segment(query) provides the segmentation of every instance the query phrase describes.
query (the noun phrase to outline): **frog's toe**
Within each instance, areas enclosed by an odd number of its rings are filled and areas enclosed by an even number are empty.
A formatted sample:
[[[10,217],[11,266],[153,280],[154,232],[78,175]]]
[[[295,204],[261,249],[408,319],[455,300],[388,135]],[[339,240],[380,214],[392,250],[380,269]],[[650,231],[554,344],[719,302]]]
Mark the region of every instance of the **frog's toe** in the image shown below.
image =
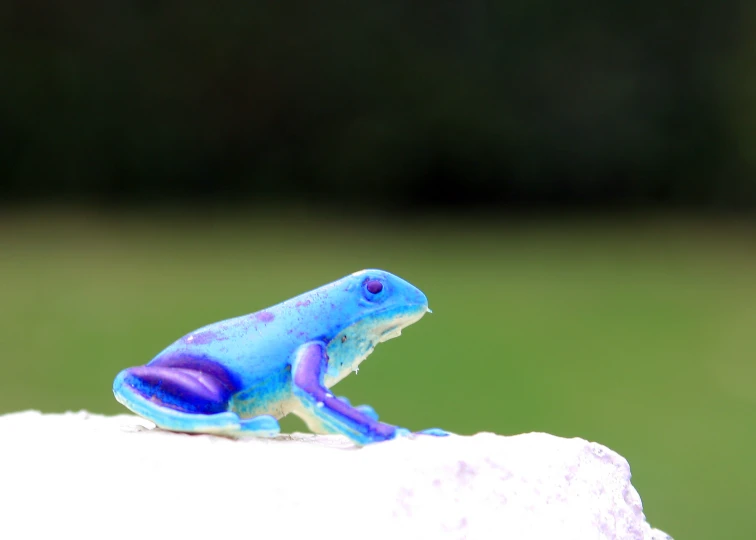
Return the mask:
[[[413,434],[410,430],[405,428],[397,427],[392,438],[394,439],[403,438],[410,438],[414,435]]]
[[[445,437],[453,434],[439,428],[429,428],[416,433],[423,435],[429,435],[439,437]]]

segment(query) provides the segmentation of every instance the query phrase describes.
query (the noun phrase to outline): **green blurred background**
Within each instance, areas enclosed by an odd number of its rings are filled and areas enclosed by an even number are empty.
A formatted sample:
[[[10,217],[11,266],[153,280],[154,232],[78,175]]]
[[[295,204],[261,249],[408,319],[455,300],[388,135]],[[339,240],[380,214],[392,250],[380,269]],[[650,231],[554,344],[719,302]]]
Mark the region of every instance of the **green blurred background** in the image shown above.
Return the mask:
[[[421,2],[406,6],[291,3],[107,2],[72,0],[64,4],[11,0],[0,5],[0,406],[0,413],[32,408],[50,412],[84,409],[109,415],[126,411],[112,399],[111,380],[122,367],[144,363],[176,338],[209,322],[255,311],[365,267],[387,268],[425,291],[434,313],[378,348],[358,373],[339,383],[338,393],[375,407],[384,420],[414,429],[439,426],[458,433],[543,431],[602,442],[628,458],[650,522],[679,539],[755,538],[753,434],[756,417],[756,35],[756,11],[748,2],[634,2],[631,8],[575,2]],[[286,419],[285,430],[303,429],[299,420]]]

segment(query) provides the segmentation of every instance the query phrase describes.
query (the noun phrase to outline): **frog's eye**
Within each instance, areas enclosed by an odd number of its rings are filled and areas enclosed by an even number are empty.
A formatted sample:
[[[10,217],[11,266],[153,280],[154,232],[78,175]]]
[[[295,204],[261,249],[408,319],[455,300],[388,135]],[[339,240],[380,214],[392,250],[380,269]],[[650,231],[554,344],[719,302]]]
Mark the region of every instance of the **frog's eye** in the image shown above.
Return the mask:
[[[366,281],[365,286],[367,291],[372,294],[376,294],[380,293],[383,289],[383,285],[381,281],[374,279]]]
[[[363,297],[368,301],[372,303],[380,303],[388,298],[389,286],[384,280],[375,278],[366,278],[362,284]]]

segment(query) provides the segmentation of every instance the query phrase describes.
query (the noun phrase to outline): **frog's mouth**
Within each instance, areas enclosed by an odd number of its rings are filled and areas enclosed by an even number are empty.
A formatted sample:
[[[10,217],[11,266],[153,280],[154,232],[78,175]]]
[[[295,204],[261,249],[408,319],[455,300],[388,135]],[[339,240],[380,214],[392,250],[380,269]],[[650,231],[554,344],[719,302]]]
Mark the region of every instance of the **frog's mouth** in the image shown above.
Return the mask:
[[[379,332],[377,343],[381,343],[400,336],[404,328],[413,324],[423,317],[426,313],[431,311],[425,305],[418,308],[407,310],[398,314],[394,313],[389,316],[384,327]]]
[[[391,327],[384,331],[379,340],[379,343],[387,341],[396,337],[400,337],[403,327],[398,325],[397,325]]]
[[[357,371],[357,367],[373,350],[378,344],[401,335],[403,329],[417,321],[429,311],[426,305],[413,305],[405,307],[398,312],[395,308],[386,310],[382,313],[374,313],[370,321],[362,321],[342,330],[336,338],[332,340],[328,348],[328,353],[331,359],[325,380],[327,387],[331,386],[343,378],[351,371]]]

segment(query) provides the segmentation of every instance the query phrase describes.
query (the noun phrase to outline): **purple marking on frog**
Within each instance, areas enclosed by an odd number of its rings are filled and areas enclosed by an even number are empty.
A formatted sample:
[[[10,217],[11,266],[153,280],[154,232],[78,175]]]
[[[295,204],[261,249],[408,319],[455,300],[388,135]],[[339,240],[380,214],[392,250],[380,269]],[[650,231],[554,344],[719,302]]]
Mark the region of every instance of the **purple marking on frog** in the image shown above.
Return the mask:
[[[209,374],[194,370],[153,366],[140,366],[128,369],[132,386],[149,399],[155,399],[161,401],[165,405],[178,410],[212,414],[225,411],[231,393],[227,387],[219,380]]]
[[[265,311],[262,311],[255,314],[256,319],[260,321],[260,322],[267,323],[271,322],[275,319],[275,315],[273,313]]]
[[[308,299],[303,301],[298,301],[295,305],[295,307],[306,307],[310,305],[312,300]]]
[[[231,393],[237,392],[240,388],[240,384],[230,372],[218,362],[199,356],[175,354],[158,357],[147,365],[150,367],[173,368],[201,372],[206,374],[217,380]]]
[[[360,431],[365,433],[373,440],[383,440],[391,438],[395,433],[396,427],[376,421],[333,396],[320,382],[328,362],[328,358],[322,345],[310,345],[307,350],[299,360],[293,382],[319,403],[323,403],[323,408],[339,415],[347,419]]]
[[[294,378],[294,383],[307,392],[310,393],[322,388],[320,381],[320,376],[326,365],[328,360],[321,346],[317,345],[309,345],[299,362],[298,368]]]

